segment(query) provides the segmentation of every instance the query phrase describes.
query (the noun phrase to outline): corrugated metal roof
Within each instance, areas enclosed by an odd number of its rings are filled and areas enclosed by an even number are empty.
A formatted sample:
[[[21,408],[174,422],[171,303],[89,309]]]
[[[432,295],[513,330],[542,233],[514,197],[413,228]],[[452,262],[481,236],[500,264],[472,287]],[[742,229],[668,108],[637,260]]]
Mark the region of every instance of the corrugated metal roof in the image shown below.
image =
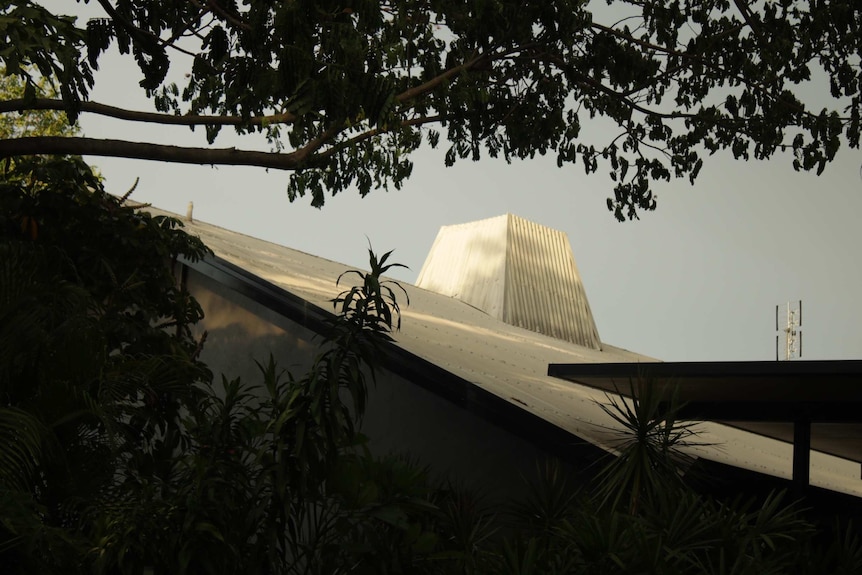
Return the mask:
[[[411,305],[403,307],[402,330],[394,335],[398,346],[558,427],[606,449],[614,443],[616,425],[599,406],[608,400],[604,392],[547,376],[548,365],[552,363],[574,363],[653,362],[658,360],[603,343],[598,350],[510,325],[458,299],[402,283],[409,295]],[[343,289],[335,285],[336,278],[351,267],[195,220],[186,224],[188,232],[199,236],[220,257],[324,309],[332,309],[330,301]],[[787,479],[791,477],[792,445],[731,427],[709,422],[698,425],[698,441],[703,444],[687,450],[695,456]],[[862,497],[858,464],[817,452],[812,452],[810,484]],[[152,212],[181,217],[149,207]]]
[[[597,350],[601,350],[601,342],[566,234],[510,214],[498,217],[441,228],[419,274],[417,286],[444,295],[453,297],[470,304],[506,323]]]

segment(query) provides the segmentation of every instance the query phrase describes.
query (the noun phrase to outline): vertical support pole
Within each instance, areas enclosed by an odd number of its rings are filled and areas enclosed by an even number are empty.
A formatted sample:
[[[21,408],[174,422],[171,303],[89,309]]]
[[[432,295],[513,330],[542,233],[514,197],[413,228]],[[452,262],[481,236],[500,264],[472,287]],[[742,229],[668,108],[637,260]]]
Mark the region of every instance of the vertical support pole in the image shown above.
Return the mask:
[[[805,493],[809,484],[810,476],[811,423],[809,417],[798,417],[794,422],[793,460],[792,465],[792,477],[794,493],[797,497],[802,497]]]

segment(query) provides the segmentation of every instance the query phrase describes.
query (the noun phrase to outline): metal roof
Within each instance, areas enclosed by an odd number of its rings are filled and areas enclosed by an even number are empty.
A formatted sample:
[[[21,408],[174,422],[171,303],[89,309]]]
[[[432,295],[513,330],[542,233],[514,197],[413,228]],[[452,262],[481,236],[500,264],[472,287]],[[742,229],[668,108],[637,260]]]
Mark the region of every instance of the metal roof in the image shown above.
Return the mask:
[[[464,301],[506,323],[597,350],[601,350],[601,342],[566,234],[510,214],[498,217],[441,228],[418,276],[417,286]]]
[[[410,297],[410,305],[403,307],[402,330],[395,334],[396,344],[406,355],[462,381],[477,393],[486,393],[542,421],[611,452],[618,437],[613,422],[599,406],[608,400],[605,391],[571,383],[548,375],[548,364],[640,364],[657,362],[652,358],[602,343],[601,350],[581,345],[508,324],[468,303],[402,282]],[[331,299],[341,290],[334,283],[348,266],[195,220],[186,224],[187,230],[201,238],[217,255],[261,283],[270,285],[284,291],[313,306],[332,311]],[[792,445],[721,424],[706,422],[697,425],[703,445],[689,448],[691,455],[753,471],[791,479]],[[823,453],[812,452],[811,484],[833,490],[862,496],[858,464]],[[178,216],[150,208],[152,212]]]

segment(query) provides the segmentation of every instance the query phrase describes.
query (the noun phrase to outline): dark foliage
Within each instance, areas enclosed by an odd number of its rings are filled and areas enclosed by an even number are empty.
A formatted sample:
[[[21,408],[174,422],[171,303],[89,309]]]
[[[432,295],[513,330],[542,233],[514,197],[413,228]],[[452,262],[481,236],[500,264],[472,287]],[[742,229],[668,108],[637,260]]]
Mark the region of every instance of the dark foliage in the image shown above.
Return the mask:
[[[54,14],[32,0],[11,0],[2,9],[0,64],[28,81],[28,97],[0,103],[0,112],[64,108],[72,121],[84,111],[122,119],[205,127],[210,144],[224,125],[243,133],[265,132],[274,153],[152,145],[72,137],[0,140],[0,157],[36,153],[83,153],[201,164],[240,164],[290,170],[289,197],[311,196],[313,205],[354,186],[362,196],[379,187],[401,187],[412,172],[411,156],[424,141],[433,146],[445,141],[445,164],[488,156],[512,160],[552,154],[560,165],[581,165],[588,174],[605,169],[616,183],[606,205],[620,221],[655,207],[654,182],[676,178],[696,179],[707,156],[724,149],[739,160],[768,159],[785,150],[794,169],[823,171],[842,145],[859,146],[862,105],[862,9],[857,1],[633,0],[479,0],[373,1],[300,0],[288,2],[97,0],[105,15],[85,22]],[[140,87],[151,97],[158,114],[124,110],[88,101],[100,58],[112,44],[135,61],[141,73]],[[59,85],[61,100],[36,99],[33,68]],[[581,128],[601,119],[592,135]]]
[[[0,532],[5,563],[35,572],[48,572],[60,565],[80,564],[90,523],[90,512],[117,487],[117,473],[159,475],[158,462],[179,446],[176,432],[181,407],[196,400],[192,382],[209,380],[209,371],[195,359],[198,344],[188,328],[202,316],[198,304],[179,286],[172,269],[177,257],[200,258],[208,251],[199,241],[184,234],[176,220],[148,215],[105,193],[88,166],[78,159],[53,160],[36,157],[7,162],[0,183],[0,488],[4,502]]]

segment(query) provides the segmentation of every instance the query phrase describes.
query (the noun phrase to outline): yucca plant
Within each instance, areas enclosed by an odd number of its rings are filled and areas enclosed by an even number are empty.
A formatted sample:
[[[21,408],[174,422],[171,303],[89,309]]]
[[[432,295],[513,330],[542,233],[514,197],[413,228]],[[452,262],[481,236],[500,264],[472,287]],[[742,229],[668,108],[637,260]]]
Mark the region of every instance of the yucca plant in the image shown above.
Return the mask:
[[[630,381],[630,397],[607,396],[607,404],[600,404],[601,409],[615,422],[617,427],[611,429],[613,454],[597,476],[597,494],[601,504],[617,510],[623,504],[630,514],[636,515],[643,498],[667,489],[684,485],[683,472],[690,464],[690,457],[683,451],[684,447],[704,444],[696,439],[695,422],[679,421],[677,415],[681,406],[675,390],[670,397],[665,397],[658,392],[656,385],[647,380]]]
[[[544,465],[537,481],[526,487],[509,524],[510,534],[501,541],[489,541],[484,551],[493,557],[488,573],[649,574],[698,575],[828,573],[855,573],[862,564],[859,539],[852,530],[836,528],[836,540],[817,534],[820,529],[806,517],[802,504],[788,501],[783,493],[776,492],[761,498],[742,495],[730,501],[720,500],[691,488],[687,478],[692,463],[680,449],[699,442],[692,423],[678,420],[679,404],[673,396],[660,396],[648,381],[632,382],[631,399],[609,398],[604,408],[617,425],[616,452],[585,487],[570,484],[559,466]]]

